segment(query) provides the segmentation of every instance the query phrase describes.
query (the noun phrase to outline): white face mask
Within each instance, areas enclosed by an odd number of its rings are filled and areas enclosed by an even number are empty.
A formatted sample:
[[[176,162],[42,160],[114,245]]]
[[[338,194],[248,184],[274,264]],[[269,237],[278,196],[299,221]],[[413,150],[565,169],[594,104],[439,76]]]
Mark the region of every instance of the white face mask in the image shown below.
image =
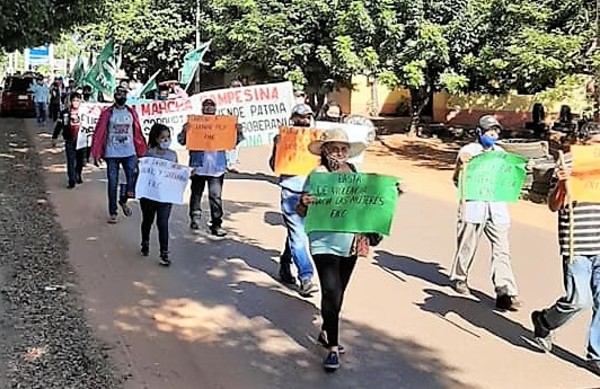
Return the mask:
[[[164,150],[166,150],[170,148],[171,140],[166,140],[159,143],[159,147]]]

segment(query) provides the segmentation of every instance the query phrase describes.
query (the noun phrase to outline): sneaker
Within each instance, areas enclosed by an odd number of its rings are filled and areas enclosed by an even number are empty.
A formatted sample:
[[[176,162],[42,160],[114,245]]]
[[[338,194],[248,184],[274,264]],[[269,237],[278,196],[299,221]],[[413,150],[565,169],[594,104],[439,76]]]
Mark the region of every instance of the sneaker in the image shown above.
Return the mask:
[[[198,219],[192,219],[190,223],[190,228],[193,230],[199,230],[200,228],[199,224],[197,220]]]
[[[141,255],[145,257],[147,257],[149,254],[149,243],[147,242],[142,242],[141,247]]]
[[[74,184],[76,183],[69,183],[67,187],[67,189],[74,189],[76,185]]]
[[[534,338],[536,342],[543,351],[547,352],[551,352],[553,345],[552,337],[551,336],[551,332],[546,326],[543,311],[535,311],[531,313],[531,318],[534,328]]]
[[[589,370],[596,374],[600,376],[600,361],[596,360],[590,360],[586,362],[586,364]]]
[[[220,227],[211,227],[210,230],[212,235],[219,237],[223,237],[227,235],[227,232],[223,229]]]
[[[130,217],[132,215],[132,211],[128,204],[125,202],[119,202],[120,207],[121,206],[123,213],[126,217]]]
[[[317,286],[310,280],[304,280],[300,282],[299,293],[302,297],[309,297],[313,294],[317,292],[319,290]]]
[[[323,365],[324,369],[328,372],[333,372],[340,368],[340,363],[339,356],[338,352],[332,351],[330,351],[324,360]]]
[[[466,282],[464,281],[455,281],[453,285],[454,290],[458,293],[465,295],[470,293],[470,291]]]
[[[503,311],[518,311],[522,306],[521,301],[515,296],[511,296],[505,294],[504,295],[497,296],[496,301],[496,309]]]
[[[278,271],[280,283],[281,282],[285,284],[294,285],[296,284],[296,280],[293,276],[290,269],[290,265],[288,264],[280,264],[279,271],[279,273]]]
[[[116,224],[117,222],[117,215],[110,215],[108,219],[108,223],[111,224]]]
[[[325,331],[321,331],[317,340],[319,344],[323,347],[327,349],[329,348],[327,338],[326,332]],[[338,351],[340,355],[344,355],[346,351],[344,346],[340,344],[338,346]]]
[[[170,266],[171,262],[169,258],[168,252],[161,252],[159,262],[160,265],[165,266]]]
[[[82,184],[83,182],[82,177],[80,176],[78,176],[76,180],[77,185],[78,184]]]

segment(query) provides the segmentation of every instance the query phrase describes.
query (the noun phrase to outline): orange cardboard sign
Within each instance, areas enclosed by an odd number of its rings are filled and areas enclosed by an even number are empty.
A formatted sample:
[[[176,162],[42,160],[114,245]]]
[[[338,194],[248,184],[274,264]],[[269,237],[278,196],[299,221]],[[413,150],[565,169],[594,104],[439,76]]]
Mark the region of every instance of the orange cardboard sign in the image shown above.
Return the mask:
[[[312,128],[288,127],[280,127],[275,159],[275,175],[306,176],[319,165],[319,157],[312,154],[308,151],[308,146],[313,140],[318,140],[322,131]]]
[[[186,141],[187,149],[193,151],[224,151],[234,149],[236,145],[237,135],[237,116],[197,115],[188,115],[188,130],[186,136]]]
[[[571,147],[573,159],[573,168],[570,180],[569,178],[571,201],[586,202],[600,203],[600,146],[583,146],[577,145]]]

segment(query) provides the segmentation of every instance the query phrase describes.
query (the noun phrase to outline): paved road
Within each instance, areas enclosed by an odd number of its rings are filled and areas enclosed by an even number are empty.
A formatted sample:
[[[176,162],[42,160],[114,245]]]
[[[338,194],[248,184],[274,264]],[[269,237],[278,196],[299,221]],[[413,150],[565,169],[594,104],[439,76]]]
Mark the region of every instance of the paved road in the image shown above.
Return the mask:
[[[406,170],[408,185],[414,189],[400,200],[392,234],[376,249],[372,259],[361,260],[345,300],[341,337],[348,350],[339,373],[327,376],[320,368],[322,352],[313,342],[318,330],[318,298],[304,299],[276,282],[277,258],[285,237],[278,210],[278,191],[266,169],[267,148],[242,150],[243,174],[227,179],[225,186],[228,238],[211,238],[206,231],[196,234],[189,231],[185,207],[176,207],[171,220],[173,266],[161,269],[154,258],[142,259],[139,255],[139,210],[115,226],[107,225],[104,171],[87,171],[84,185],[72,191],[66,190],[62,152],[49,149],[49,134],[39,134],[39,146],[47,171],[47,180],[59,218],[70,237],[70,257],[79,274],[90,317],[100,336],[115,346],[114,353],[125,373],[130,373],[129,388],[392,388],[599,388],[600,379],[581,368],[588,314],[582,315],[558,334],[556,355],[539,354],[531,342],[529,311],[550,303],[563,291],[553,227],[554,217],[537,207],[530,211],[520,204],[512,231],[514,265],[525,306],[521,313],[500,314],[492,310],[493,289],[489,280],[488,247],[482,244],[471,279],[473,298],[460,297],[448,286],[447,274],[454,245],[454,192],[449,183],[436,183],[435,190],[427,190],[427,175]],[[403,175],[390,157],[384,169]],[[371,158],[366,166],[382,168],[381,159]]]

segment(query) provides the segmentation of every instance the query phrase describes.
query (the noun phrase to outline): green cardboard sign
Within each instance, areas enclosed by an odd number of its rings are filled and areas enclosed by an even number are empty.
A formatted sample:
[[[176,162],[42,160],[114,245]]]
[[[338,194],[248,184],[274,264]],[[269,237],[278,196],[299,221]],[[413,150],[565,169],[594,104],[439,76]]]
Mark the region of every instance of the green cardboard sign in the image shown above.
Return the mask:
[[[521,190],[525,180],[527,159],[521,156],[515,154],[497,151],[493,151],[484,153],[471,159],[461,173],[459,181],[459,189],[458,194],[459,200],[463,200],[463,195],[465,200],[495,202],[516,202],[519,198]],[[465,178],[462,174],[466,174]]]
[[[396,178],[374,174],[350,173],[314,173],[309,176],[309,193],[317,200],[309,206],[305,224],[305,229],[307,233],[316,231],[325,232],[377,233],[388,236],[395,211],[398,194],[396,184],[400,181]]]

